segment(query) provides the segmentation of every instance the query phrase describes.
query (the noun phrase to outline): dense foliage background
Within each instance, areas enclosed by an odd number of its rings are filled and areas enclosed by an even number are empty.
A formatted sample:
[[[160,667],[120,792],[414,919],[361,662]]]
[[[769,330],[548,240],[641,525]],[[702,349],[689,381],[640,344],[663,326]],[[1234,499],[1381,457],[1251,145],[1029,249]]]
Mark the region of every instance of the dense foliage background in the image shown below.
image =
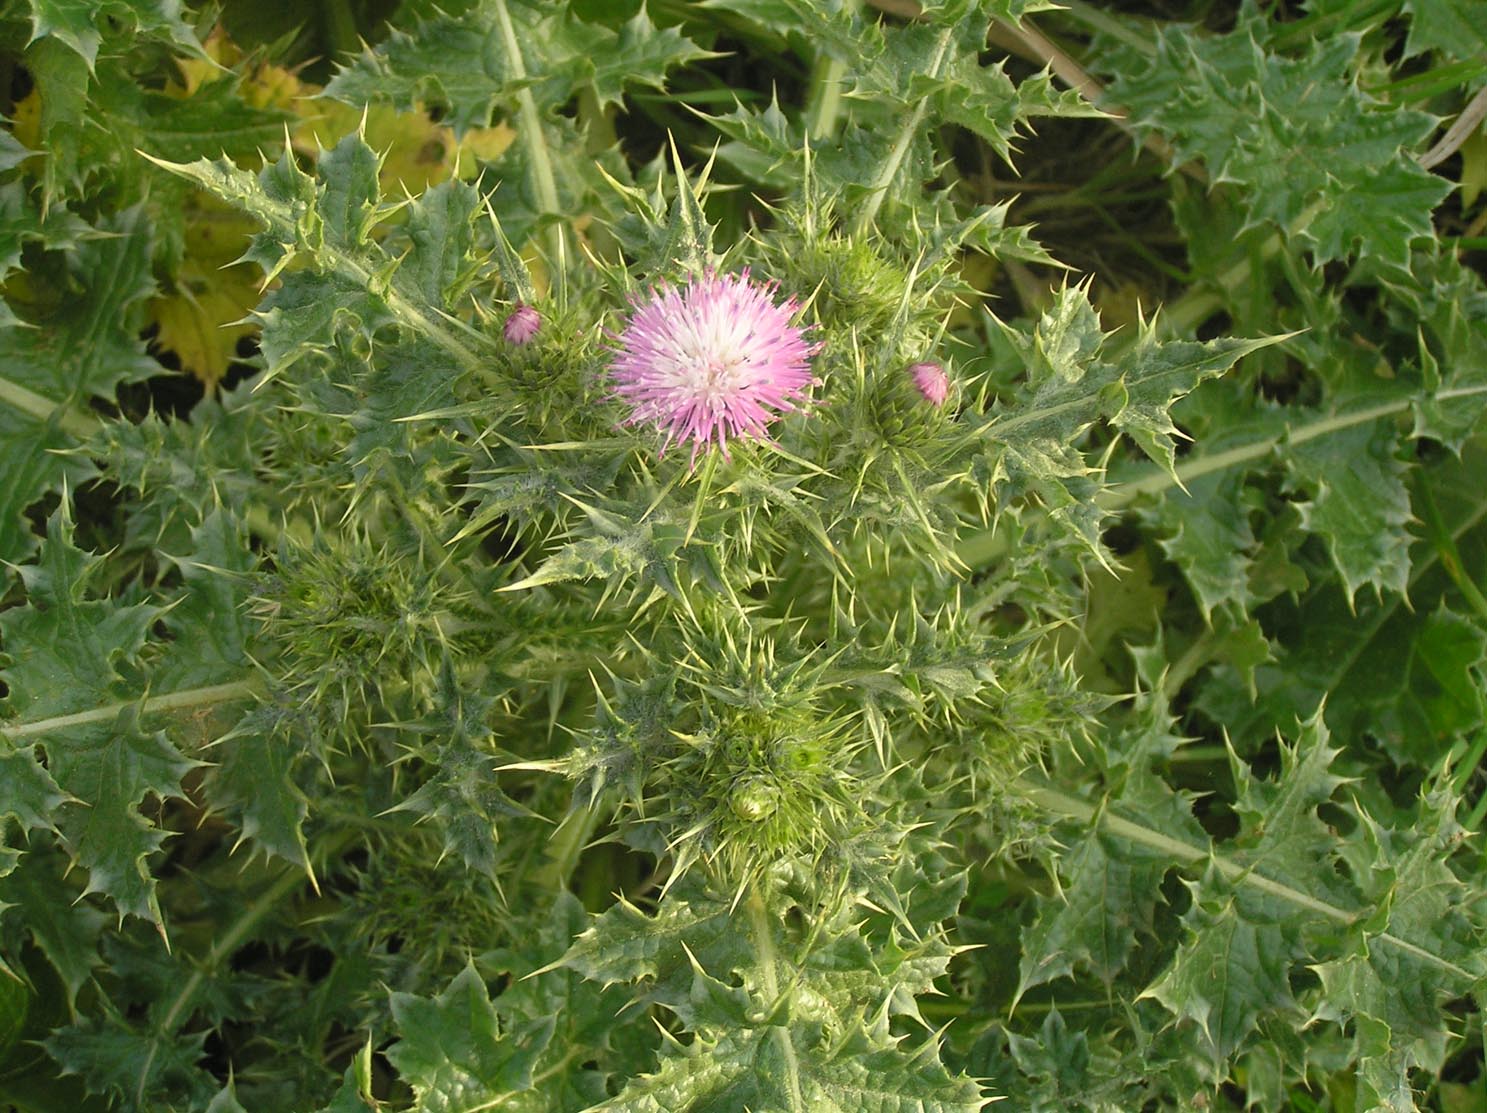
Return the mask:
[[[1300,3],[834,0],[325,1],[9,0],[0,9],[0,978],[0,1110],[958,1111],[963,1110],[1487,1110],[1482,1048],[1487,448],[1487,1],[1321,0]],[[628,312],[658,285],[744,269],[799,301],[814,344],[815,401],[759,441],[691,459],[627,416],[607,371]],[[907,368],[931,361],[951,377],[943,406],[918,394]],[[519,304],[541,313],[537,337],[514,344],[503,326]]]

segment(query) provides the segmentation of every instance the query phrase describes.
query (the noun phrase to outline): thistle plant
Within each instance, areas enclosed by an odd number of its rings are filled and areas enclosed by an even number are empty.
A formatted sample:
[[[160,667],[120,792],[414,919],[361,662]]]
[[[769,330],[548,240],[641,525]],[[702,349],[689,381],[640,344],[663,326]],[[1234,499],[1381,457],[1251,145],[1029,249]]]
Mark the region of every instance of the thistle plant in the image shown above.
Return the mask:
[[[1480,41],[1426,4],[1191,11],[1211,26],[1028,2],[545,4],[491,0],[326,7],[325,26],[254,43],[246,6],[227,0],[217,30],[161,0],[97,9],[31,0],[0,9],[0,47],[17,75],[0,144],[0,456],[0,1106],[25,1110],[807,1111],[1473,1109],[1482,1076],[1485,533],[1480,475],[1487,377],[1487,298],[1480,273],[1481,145],[1431,128],[1471,108]],[[232,323],[232,352],[182,325]]]

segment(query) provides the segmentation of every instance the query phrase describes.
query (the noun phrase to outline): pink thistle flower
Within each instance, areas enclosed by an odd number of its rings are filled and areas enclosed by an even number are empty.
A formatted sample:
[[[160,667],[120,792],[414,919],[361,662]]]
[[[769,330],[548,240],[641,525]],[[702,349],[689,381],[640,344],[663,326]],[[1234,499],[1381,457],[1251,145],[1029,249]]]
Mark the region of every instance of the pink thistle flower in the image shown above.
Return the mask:
[[[806,339],[805,329],[790,320],[800,308],[793,298],[777,305],[773,298],[776,283],[754,284],[745,269],[739,276],[710,273],[679,288],[662,283],[644,301],[636,299],[623,331],[614,338],[613,393],[633,407],[625,425],[653,422],[666,434],[662,454],[674,442],[693,440],[692,460],[713,441],[727,456],[727,437],[767,439],[766,426],[781,414],[792,412],[814,382],[808,362],[821,346]]]
[[[530,305],[520,304],[507,316],[503,326],[503,332],[506,340],[516,346],[525,346],[538,334],[542,321],[540,313]]]
[[[928,402],[937,407],[943,405],[949,394],[949,379],[942,367],[936,362],[921,362],[911,366],[908,371],[919,394]]]

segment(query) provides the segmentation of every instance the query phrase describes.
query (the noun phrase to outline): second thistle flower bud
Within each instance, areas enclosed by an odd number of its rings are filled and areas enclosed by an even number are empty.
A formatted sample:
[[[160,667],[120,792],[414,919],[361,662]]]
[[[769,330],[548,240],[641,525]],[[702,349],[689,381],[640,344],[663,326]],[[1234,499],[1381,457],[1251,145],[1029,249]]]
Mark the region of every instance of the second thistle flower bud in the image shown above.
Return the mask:
[[[505,320],[503,328],[504,338],[510,343],[516,346],[524,346],[533,340],[540,329],[542,321],[541,315],[534,307],[524,304],[518,304]]]
[[[943,425],[952,388],[948,374],[939,362],[924,361],[886,371],[873,386],[869,398],[871,418],[878,432],[888,444],[905,447],[919,442]]]
[[[948,397],[950,384],[946,373],[939,363],[931,362],[920,362],[911,366],[908,370],[915,387],[924,400],[937,407],[942,406]]]

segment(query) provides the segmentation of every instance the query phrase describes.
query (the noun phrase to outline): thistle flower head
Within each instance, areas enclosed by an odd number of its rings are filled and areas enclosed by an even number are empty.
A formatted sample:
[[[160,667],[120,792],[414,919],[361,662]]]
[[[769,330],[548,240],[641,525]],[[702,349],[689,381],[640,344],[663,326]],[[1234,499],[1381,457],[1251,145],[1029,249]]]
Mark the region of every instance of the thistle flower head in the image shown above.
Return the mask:
[[[944,370],[937,362],[920,362],[909,367],[909,374],[920,395],[928,402],[937,407],[943,405],[949,393],[949,380]]]
[[[507,316],[503,326],[503,331],[506,341],[517,346],[524,346],[535,338],[540,328],[542,321],[540,313],[530,305],[520,304]]]
[[[622,332],[615,339],[612,369],[613,393],[632,407],[625,424],[655,423],[665,434],[663,452],[672,442],[693,441],[692,459],[712,442],[725,451],[728,437],[767,439],[766,425],[781,414],[793,411],[813,382],[808,360],[820,347],[806,339],[804,328],[791,322],[799,307],[792,298],[776,305],[773,283],[754,283],[746,270],[740,275],[707,274],[679,288],[663,284],[635,304]]]

